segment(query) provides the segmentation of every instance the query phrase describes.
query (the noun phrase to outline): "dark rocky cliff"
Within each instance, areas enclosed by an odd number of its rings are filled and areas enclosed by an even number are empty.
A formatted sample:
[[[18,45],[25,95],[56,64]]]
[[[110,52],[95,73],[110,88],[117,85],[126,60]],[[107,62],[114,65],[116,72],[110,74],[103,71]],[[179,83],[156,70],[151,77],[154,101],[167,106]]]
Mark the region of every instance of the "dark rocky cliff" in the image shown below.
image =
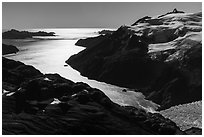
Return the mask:
[[[146,113],[145,111],[132,107],[122,107],[112,102],[104,93],[97,89],[92,88],[88,85],[80,82],[76,83],[63,78],[57,74],[43,74],[38,70],[31,66],[26,65],[22,63],[4,58],[2,60],[3,71],[2,84],[3,89],[2,102],[2,134],[13,134],[23,135],[30,134],[34,135],[44,134],[48,135],[53,134],[85,134],[106,135],[117,134],[121,135],[142,134],[187,134],[179,130],[175,123],[159,114]]]
[[[153,101],[161,105],[161,109],[169,108],[171,106],[196,101],[202,99],[202,35],[202,13],[189,14],[181,12],[177,13],[172,12],[154,18],[150,17],[146,17],[143,22],[139,21],[132,26],[122,26],[117,30],[111,34],[94,38],[84,40],[79,44],[88,48],[69,58],[66,62],[83,75],[89,78],[121,86],[134,88],[144,93],[148,99]],[[96,40],[101,37],[104,39]]]

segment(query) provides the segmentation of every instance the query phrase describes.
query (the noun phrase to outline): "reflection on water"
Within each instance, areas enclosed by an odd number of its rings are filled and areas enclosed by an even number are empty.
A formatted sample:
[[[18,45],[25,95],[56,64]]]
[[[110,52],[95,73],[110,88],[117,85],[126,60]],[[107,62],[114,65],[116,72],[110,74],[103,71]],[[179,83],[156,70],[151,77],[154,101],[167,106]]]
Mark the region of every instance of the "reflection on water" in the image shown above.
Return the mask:
[[[130,91],[128,88],[126,93],[121,91],[126,88],[124,88],[89,79],[80,75],[80,73],[69,66],[64,66],[66,61],[71,55],[76,54],[84,49],[84,47],[75,46],[76,40],[71,39],[45,40],[28,40],[3,40],[4,43],[16,45],[20,51],[16,54],[10,55],[6,55],[7,58],[16,60],[24,62],[25,64],[32,65],[43,73],[57,73],[66,78],[71,80],[75,82],[84,82],[88,84],[92,87],[97,88],[103,91],[112,101],[121,105],[128,105],[132,106],[145,108],[149,111],[153,111],[159,106],[154,103],[150,101],[145,100],[143,94],[138,92]],[[96,33],[93,33],[94,29],[88,31],[83,30],[82,33],[85,32],[87,33],[79,35],[78,28],[76,33],[72,32],[74,36],[71,38],[77,38],[92,35],[90,36],[96,35]],[[53,31],[62,37],[69,37],[64,35],[68,32],[69,29],[64,30],[62,29],[55,29],[50,30],[45,30],[48,32]]]

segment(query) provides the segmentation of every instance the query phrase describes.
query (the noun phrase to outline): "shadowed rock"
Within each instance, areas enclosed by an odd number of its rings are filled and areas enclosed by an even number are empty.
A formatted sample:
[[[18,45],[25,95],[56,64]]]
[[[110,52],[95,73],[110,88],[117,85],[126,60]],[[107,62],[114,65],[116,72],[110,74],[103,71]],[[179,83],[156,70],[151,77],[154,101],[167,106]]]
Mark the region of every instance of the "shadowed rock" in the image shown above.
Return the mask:
[[[113,135],[150,134],[186,134],[180,130],[172,121],[163,117],[159,114],[155,114],[147,113],[143,110],[132,107],[122,107],[112,102],[104,93],[97,89],[92,88],[88,85],[82,82],[76,83],[63,78],[57,74],[36,74],[31,71],[26,70],[27,67],[23,63],[17,62],[3,58],[3,68],[10,72],[12,75],[3,76],[3,83],[6,78],[9,84],[9,79],[14,77],[12,72],[15,71],[15,73],[24,78],[20,83],[14,84],[17,88],[13,90],[14,94],[7,94],[2,95],[2,134],[11,134],[24,135],[28,134],[37,135],[43,134],[47,135],[56,134],[69,134],[86,135],[90,134],[97,135]],[[26,73],[32,73],[29,75],[22,74],[22,70],[18,69],[19,65],[27,71]],[[4,86],[3,84],[3,89],[10,85]],[[13,62],[14,66],[11,65]]]
[[[84,39],[79,39],[75,44],[75,45],[80,46],[86,47],[90,45],[97,45],[98,44],[105,39],[105,37],[101,35],[97,37],[93,37]]]
[[[202,13],[177,14],[182,12],[175,10],[172,12],[168,13],[168,16],[161,16],[152,18],[148,17],[145,17],[140,20],[133,26],[122,26],[111,34],[88,39],[81,40],[80,44],[87,48],[77,54],[70,57],[66,62],[75,69],[79,71],[83,75],[91,79],[95,79],[101,81],[120,86],[138,89],[140,92],[144,93],[147,98],[160,105],[160,109],[168,108],[175,105],[187,103],[200,100],[202,99],[202,69],[202,36],[201,38],[202,30]],[[174,16],[175,12],[177,15]]]
[[[193,127],[184,131],[186,132],[186,133],[190,135],[202,135],[202,129]]]
[[[50,32],[48,33],[43,31],[33,32],[23,31],[19,31],[14,29],[10,29],[12,30],[4,32],[2,34],[2,38],[5,39],[21,39],[32,38],[34,36],[55,36],[54,33],[55,32]]]
[[[17,53],[19,51],[18,48],[12,45],[10,45],[2,44],[2,55],[10,54],[15,53]]]

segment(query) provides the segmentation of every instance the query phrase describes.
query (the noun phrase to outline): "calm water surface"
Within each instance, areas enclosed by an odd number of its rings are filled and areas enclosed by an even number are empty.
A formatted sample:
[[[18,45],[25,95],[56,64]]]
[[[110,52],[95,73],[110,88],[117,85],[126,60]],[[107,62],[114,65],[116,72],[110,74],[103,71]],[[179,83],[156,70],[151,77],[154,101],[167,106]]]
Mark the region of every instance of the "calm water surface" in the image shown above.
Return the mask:
[[[149,111],[154,112],[158,105],[150,101],[145,100],[143,94],[138,92],[131,91],[129,88],[127,92],[121,92],[124,88],[102,82],[94,81],[96,80],[91,80],[85,77],[80,75],[80,73],[69,66],[64,66],[67,59],[74,54],[76,54],[86,48],[83,47],[75,46],[76,41],[81,38],[96,36],[98,35],[98,31],[103,29],[91,29],[87,28],[85,29],[31,29],[28,31],[38,31],[55,32],[57,36],[55,37],[36,37],[35,39],[17,40],[3,40],[4,43],[11,44],[15,45],[20,51],[16,54],[6,55],[7,58],[15,60],[20,61],[28,65],[31,65],[38,69],[43,73],[57,73],[66,78],[71,80],[75,82],[84,82],[88,84],[92,87],[97,88],[101,90],[114,102],[121,105],[130,106],[141,107]]]

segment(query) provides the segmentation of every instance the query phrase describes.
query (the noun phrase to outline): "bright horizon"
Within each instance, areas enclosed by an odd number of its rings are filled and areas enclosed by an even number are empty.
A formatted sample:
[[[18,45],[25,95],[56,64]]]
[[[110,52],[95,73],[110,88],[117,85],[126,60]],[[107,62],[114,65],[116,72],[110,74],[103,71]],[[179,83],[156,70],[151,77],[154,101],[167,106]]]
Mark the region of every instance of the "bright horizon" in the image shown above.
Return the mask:
[[[193,13],[202,11],[202,2],[58,2],[60,3],[54,2],[2,2],[2,29],[22,29],[59,28],[117,28],[123,25],[130,25],[134,23],[138,19],[145,16],[155,16],[167,13],[177,7],[177,10],[181,10],[187,13]],[[143,10],[147,8],[149,10]]]

